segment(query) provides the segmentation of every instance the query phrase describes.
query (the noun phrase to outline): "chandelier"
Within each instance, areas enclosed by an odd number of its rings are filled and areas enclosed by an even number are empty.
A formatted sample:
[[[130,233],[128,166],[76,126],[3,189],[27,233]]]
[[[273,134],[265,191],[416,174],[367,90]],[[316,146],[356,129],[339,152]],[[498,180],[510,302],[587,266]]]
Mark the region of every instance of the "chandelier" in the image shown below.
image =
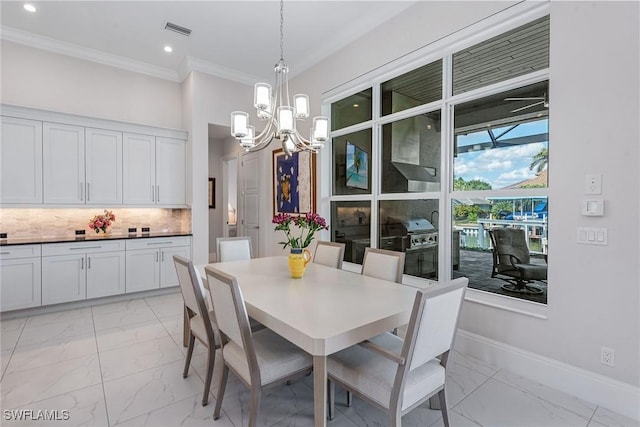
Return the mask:
[[[297,94],[292,97],[294,102],[290,103],[288,80],[288,68],[284,60],[283,49],[284,44],[283,29],[284,20],[283,9],[283,0],[280,0],[280,58],[275,67],[275,91],[269,83],[256,83],[254,89],[254,106],[257,111],[258,118],[265,123],[263,130],[256,135],[255,126],[249,124],[249,114],[241,111],[235,111],[231,113],[231,133],[246,151],[256,151],[265,148],[275,139],[279,140],[285,153],[289,155],[297,151],[310,151],[314,152],[323,147],[325,142],[328,138],[328,117],[319,116],[314,118],[309,139],[304,138],[298,131],[296,127],[296,121],[309,118],[309,97],[305,94]]]

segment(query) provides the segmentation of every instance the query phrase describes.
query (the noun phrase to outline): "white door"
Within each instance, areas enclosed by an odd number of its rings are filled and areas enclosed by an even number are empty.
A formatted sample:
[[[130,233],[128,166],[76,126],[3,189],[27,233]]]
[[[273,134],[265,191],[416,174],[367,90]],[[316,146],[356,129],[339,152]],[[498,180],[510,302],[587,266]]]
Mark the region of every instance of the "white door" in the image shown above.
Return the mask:
[[[44,122],[43,127],[43,179],[44,203],[59,204],[81,204],[85,203],[85,136],[83,127]]]
[[[144,249],[140,250],[126,251],[126,293],[136,292],[151,289],[155,289],[159,288],[159,249]]]
[[[175,204],[184,205],[186,202],[186,146],[185,141],[170,138],[156,137],[156,203],[163,204]]]
[[[78,255],[66,255],[42,257],[42,305],[61,303],[78,300],[86,299],[86,258],[84,254]]]
[[[37,306],[41,306],[41,260],[39,256],[38,258],[28,258],[4,260],[0,261],[0,282],[3,284],[0,287],[0,311],[14,310]]]
[[[145,204],[143,205],[155,204],[156,197],[155,174],[155,137],[147,135],[131,134],[124,133],[123,136],[123,204]]]
[[[186,246],[181,247],[173,247],[163,248],[160,250],[161,254],[160,287],[165,287],[178,286],[179,284],[174,262],[173,256],[177,255],[187,259],[191,259],[190,247]]]
[[[0,146],[0,202],[5,203],[42,203],[42,122],[6,117],[2,117],[2,124]]]
[[[252,246],[252,252],[254,257],[260,257],[259,235],[260,203],[260,181],[261,173],[259,153],[255,152],[242,155],[241,161],[241,172],[240,176],[241,188],[242,209],[241,216],[242,219],[241,224],[240,235],[251,236]]]
[[[223,237],[233,237],[237,235],[238,193],[238,160],[236,156],[223,159],[222,199],[223,213]]]
[[[87,128],[85,132],[86,142],[86,202],[94,204],[122,204],[122,133],[118,132],[98,129]]]
[[[125,251],[118,251],[116,252],[110,252],[87,254],[86,264],[87,262],[87,298],[94,298],[125,293]]]

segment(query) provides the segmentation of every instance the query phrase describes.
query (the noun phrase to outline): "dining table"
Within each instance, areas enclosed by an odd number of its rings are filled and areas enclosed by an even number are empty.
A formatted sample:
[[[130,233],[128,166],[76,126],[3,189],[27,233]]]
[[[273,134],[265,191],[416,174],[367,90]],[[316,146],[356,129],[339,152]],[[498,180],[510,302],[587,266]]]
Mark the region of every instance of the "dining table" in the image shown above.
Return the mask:
[[[237,278],[244,300],[248,315],[310,354],[313,360],[314,408],[314,423],[315,427],[326,426],[327,414],[327,356],[407,323],[416,293],[415,288],[384,280],[318,264],[308,263],[303,278],[291,278],[286,255],[237,261],[214,263],[207,265]],[[204,274],[204,265],[197,269]]]

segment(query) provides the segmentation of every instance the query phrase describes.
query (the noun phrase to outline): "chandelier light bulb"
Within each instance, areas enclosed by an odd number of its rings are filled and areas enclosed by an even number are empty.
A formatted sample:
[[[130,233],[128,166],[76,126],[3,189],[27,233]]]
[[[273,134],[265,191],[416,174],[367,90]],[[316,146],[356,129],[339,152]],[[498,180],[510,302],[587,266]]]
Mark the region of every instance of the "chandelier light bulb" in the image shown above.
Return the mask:
[[[290,134],[295,131],[294,108],[289,106],[282,106],[277,108],[277,120],[279,125],[278,129],[279,133],[284,134]]]
[[[250,125],[248,126],[247,127],[247,134],[245,138],[240,139],[240,144],[243,148],[248,149],[249,149],[255,146],[255,139],[254,141],[255,133],[255,127]]]
[[[236,138],[243,138],[247,136],[248,132],[247,125],[248,127],[248,113],[240,111],[235,111],[231,113],[231,124],[232,122],[231,130],[231,134]]]
[[[293,102],[295,110],[295,119],[305,119],[309,117],[309,99],[308,95],[304,94],[298,94],[293,97],[294,102]]]
[[[272,88],[270,84],[264,83],[256,83],[254,89],[254,107],[260,110],[270,110],[271,106],[271,96]]]

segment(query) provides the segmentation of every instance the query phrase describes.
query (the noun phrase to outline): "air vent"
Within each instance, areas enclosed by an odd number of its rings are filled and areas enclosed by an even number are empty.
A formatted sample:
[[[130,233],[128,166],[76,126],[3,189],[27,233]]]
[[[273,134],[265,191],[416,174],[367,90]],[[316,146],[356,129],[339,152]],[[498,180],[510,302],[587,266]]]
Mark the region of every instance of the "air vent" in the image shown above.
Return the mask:
[[[170,22],[166,22],[164,29],[172,31],[183,35],[189,37],[192,31],[192,30],[175,24]]]

